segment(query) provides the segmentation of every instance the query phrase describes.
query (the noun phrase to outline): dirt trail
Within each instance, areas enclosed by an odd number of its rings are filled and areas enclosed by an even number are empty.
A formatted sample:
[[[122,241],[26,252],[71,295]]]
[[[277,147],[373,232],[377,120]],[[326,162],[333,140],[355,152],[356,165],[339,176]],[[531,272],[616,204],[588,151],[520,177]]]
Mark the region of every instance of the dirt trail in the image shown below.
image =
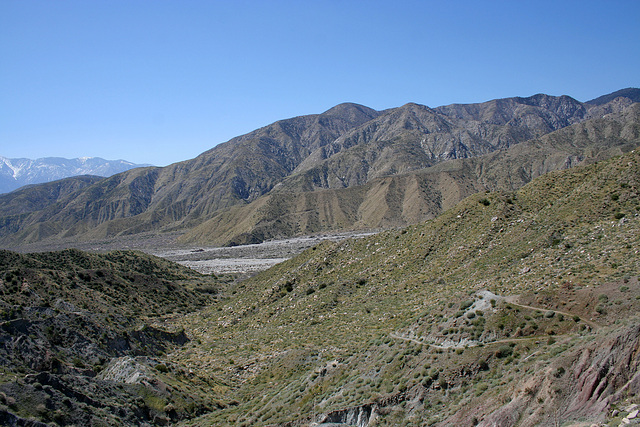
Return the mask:
[[[520,295],[511,295],[513,296],[506,297],[505,301],[513,305],[523,308],[531,309],[541,311],[552,311],[557,314],[561,314],[570,318],[574,317],[574,314],[557,310],[541,307],[530,306],[526,305],[520,304],[516,302]],[[586,324],[595,330],[601,328],[602,326],[594,322],[585,319],[581,317],[580,321]]]

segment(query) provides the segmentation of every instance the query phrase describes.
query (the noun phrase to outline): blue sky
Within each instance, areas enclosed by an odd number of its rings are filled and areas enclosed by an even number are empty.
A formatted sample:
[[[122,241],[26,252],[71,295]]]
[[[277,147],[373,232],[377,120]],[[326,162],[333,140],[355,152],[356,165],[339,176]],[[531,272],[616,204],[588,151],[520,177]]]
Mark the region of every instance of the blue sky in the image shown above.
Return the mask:
[[[542,93],[572,96],[582,102],[626,87],[640,87],[640,1],[566,1],[558,0],[464,1],[236,0],[232,1],[160,0],[0,0],[0,156],[15,158],[94,156],[164,165],[194,157],[218,144],[280,119],[322,112],[341,102],[356,102],[379,110],[414,102],[434,107],[454,103],[475,103],[497,98]]]

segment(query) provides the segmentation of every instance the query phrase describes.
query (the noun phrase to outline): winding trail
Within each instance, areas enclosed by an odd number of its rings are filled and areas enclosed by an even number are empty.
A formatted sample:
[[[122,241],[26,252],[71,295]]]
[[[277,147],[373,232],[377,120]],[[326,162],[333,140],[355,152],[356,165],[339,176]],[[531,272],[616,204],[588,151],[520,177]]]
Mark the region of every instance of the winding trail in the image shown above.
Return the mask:
[[[507,338],[488,342],[470,341],[465,343],[440,345],[426,342],[413,338],[407,337],[393,332],[388,335],[392,338],[412,342],[419,345],[425,345],[439,349],[456,349],[468,347],[474,347],[480,345],[487,345],[514,342],[515,341],[524,341],[539,340],[545,336],[536,336],[513,338]],[[570,318],[573,318],[574,314],[542,307],[531,306],[522,304],[516,302],[520,295],[514,295],[507,297],[502,297],[504,301],[514,306],[539,311],[551,311],[557,314],[561,314]],[[592,321],[587,320],[580,317],[580,321],[587,325],[593,330],[600,329],[602,326]],[[567,337],[574,334],[567,333],[567,334],[554,335],[555,338]],[[531,356],[530,354],[527,358]]]

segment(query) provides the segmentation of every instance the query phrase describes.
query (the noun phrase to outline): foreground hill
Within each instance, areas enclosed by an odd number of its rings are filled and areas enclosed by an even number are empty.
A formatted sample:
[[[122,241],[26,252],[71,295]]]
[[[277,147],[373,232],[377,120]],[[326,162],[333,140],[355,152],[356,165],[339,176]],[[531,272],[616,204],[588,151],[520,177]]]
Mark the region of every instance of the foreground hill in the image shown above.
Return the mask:
[[[38,254],[0,253],[3,310],[0,395],[0,419],[7,424],[32,423],[128,425],[269,425],[298,426],[327,423],[367,426],[426,425],[553,426],[571,422],[621,422],[640,402],[640,320],[637,315],[640,305],[640,256],[640,150],[600,162],[543,175],[516,191],[473,194],[433,220],[355,240],[322,243],[246,281],[232,282],[201,276],[169,262],[127,251],[94,256],[73,250]]]
[[[216,278],[202,276],[181,266],[140,253],[116,251],[100,255],[65,249],[66,251],[25,255],[0,250],[0,372],[0,425],[33,425],[33,418],[59,425],[128,425],[181,419],[212,410],[215,400],[204,401],[192,395],[188,388],[199,387],[196,376],[185,382],[183,371],[169,372],[159,359],[163,354],[190,341],[183,331],[154,324],[163,316],[175,316],[192,311],[216,301],[220,283]],[[170,412],[164,407],[172,404]]]
[[[582,103],[566,96],[555,97],[541,94],[526,98],[508,98],[478,104],[454,105],[434,108],[413,104],[381,111],[354,104],[341,104],[321,114],[302,116],[280,121],[217,146],[194,159],[161,168],[141,168],[113,176],[82,189],[73,196],[41,208],[34,204],[33,210],[17,215],[5,208],[7,199],[0,197],[0,242],[7,248],[23,247],[30,243],[47,241],[69,246],[75,242],[148,232],[187,231],[224,212],[257,201],[266,194],[276,194],[280,200],[287,191],[294,194],[295,209],[307,204],[308,192],[345,189],[353,189],[357,192],[379,180],[425,169],[448,160],[470,158],[508,148],[576,124],[628,110],[638,89],[632,89],[606,102]],[[366,192],[355,205],[350,200],[352,193],[335,192],[328,198],[337,200],[325,206],[329,211],[323,229],[333,230],[351,226],[378,226],[375,220],[364,220],[361,225],[351,212],[333,211],[335,205],[353,205],[350,210],[378,211],[378,192]],[[409,215],[391,208],[381,224],[403,224],[434,215],[431,193],[402,202]],[[289,235],[306,232],[304,224],[298,228],[289,225],[271,230],[245,229],[228,243],[239,242],[285,233]],[[206,241],[205,233],[199,232],[186,239]],[[235,216],[235,223],[226,227],[242,228],[243,217]],[[461,199],[450,198],[453,204]]]
[[[556,425],[573,420],[596,422],[611,419],[614,408],[625,416],[624,408],[637,401],[640,336],[640,286],[638,282],[640,235],[640,151],[606,161],[542,176],[515,192],[482,193],[472,196],[432,221],[366,238],[338,243],[326,242],[237,286],[236,295],[221,306],[188,316],[184,321],[203,346],[188,353],[177,352],[175,357],[202,370],[220,372],[235,389],[232,396],[240,403],[195,421],[190,425],[307,425],[312,422],[336,422],[357,425]]]

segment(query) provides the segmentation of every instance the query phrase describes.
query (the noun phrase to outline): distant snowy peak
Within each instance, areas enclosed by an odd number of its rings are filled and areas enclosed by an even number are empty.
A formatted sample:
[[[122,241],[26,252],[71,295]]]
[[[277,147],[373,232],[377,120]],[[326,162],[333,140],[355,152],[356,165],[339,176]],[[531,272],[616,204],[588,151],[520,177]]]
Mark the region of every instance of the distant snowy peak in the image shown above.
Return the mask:
[[[69,159],[57,157],[51,157],[35,159],[19,158],[7,158],[0,155],[0,193],[10,192],[25,185],[42,183],[79,175],[93,175],[107,177],[133,168],[151,166],[147,164],[136,164],[123,160],[107,160],[97,157],[82,157],[74,159]]]
[[[0,173],[3,177],[10,174],[10,175],[15,178],[20,175],[21,167],[14,163],[18,163],[18,162],[27,159],[10,159],[0,156]],[[7,172],[10,170],[12,172]]]

